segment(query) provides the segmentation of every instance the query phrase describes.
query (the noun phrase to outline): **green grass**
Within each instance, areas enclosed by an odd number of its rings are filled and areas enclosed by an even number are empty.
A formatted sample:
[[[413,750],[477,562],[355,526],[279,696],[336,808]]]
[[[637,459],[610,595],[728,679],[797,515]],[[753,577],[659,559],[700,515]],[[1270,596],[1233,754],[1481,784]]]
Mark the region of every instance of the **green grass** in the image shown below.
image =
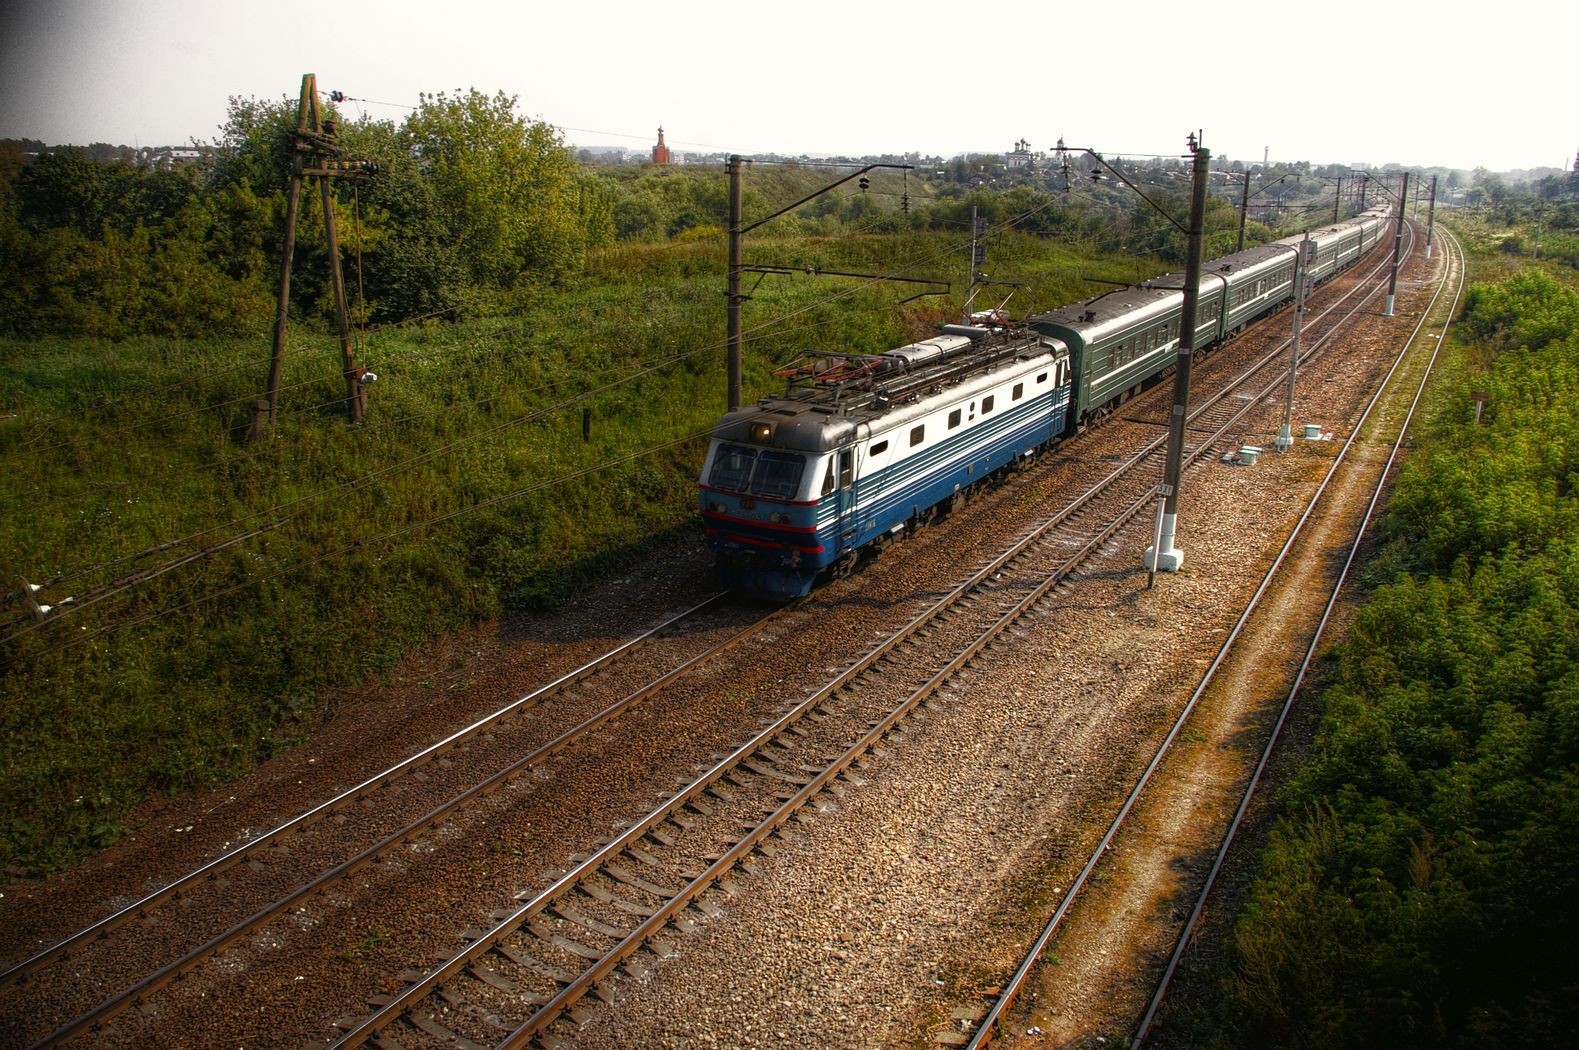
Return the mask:
[[[9,742],[0,772],[0,863],[45,872],[117,839],[124,814],[151,792],[188,793],[236,776],[311,731],[321,691],[387,672],[403,654],[448,630],[514,609],[546,609],[580,582],[628,566],[694,528],[694,482],[708,431],[724,409],[723,242],[699,233],[669,244],[619,246],[592,259],[587,279],[516,316],[378,330],[360,339],[359,360],[378,374],[364,426],[347,426],[336,339],[300,326],[291,329],[276,430],[263,442],[247,442],[253,407],[267,376],[270,332],[248,339],[0,340],[0,589],[13,594],[0,613],[0,726]],[[914,337],[955,310],[925,299],[896,308],[915,287],[793,275],[766,278],[745,306],[747,398],[775,389],[772,367],[812,347],[878,351]],[[834,269],[952,276],[957,236],[917,233],[877,237],[753,239],[746,259]],[[1121,262],[1089,263],[1031,237],[999,237],[994,252],[1028,281],[1010,308],[1056,305],[1092,292],[1080,278],[1125,269]],[[20,579],[43,585],[38,601],[73,610],[36,625],[16,591]],[[582,409],[591,409],[590,440],[582,441]]]

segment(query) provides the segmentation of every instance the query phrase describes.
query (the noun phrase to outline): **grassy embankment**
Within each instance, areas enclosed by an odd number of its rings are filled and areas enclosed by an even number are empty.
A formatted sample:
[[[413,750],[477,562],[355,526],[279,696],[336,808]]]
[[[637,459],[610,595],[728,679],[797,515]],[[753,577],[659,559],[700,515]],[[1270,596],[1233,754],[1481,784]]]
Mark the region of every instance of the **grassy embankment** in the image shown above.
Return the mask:
[[[119,837],[126,812],[151,792],[186,793],[236,775],[310,731],[321,691],[385,673],[403,653],[458,625],[553,602],[579,579],[638,562],[647,546],[691,528],[695,473],[709,428],[723,409],[723,243],[695,234],[672,243],[613,247],[591,259],[585,279],[515,317],[377,331],[367,337],[359,358],[379,375],[364,427],[345,425],[336,344],[320,331],[293,330],[276,434],[255,445],[244,436],[267,369],[269,335],[217,341],[44,339],[0,342],[0,565],[6,591],[26,577],[58,611],[39,625],[16,596],[5,608],[0,724],[8,744],[0,774],[0,862],[25,871],[49,870]],[[778,276],[756,287],[745,311],[749,397],[772,387],[771,367],[809,347],[877,351],[924,332],[943,312],[924,299],[903,311],[893,305],[915,287]],[[921,233],[829,239],[756,239],[754,253],[791,265],[957,277],[957,236]],[[1058,305],[1092,292],[1080,276],[1120,277],[1130,265],[1082,261],[1044,241],[1007,235],[994,244],[995,266],[1028,282],[1011,304]],[[591,441],[582,441],[582,408],[592,408]]]

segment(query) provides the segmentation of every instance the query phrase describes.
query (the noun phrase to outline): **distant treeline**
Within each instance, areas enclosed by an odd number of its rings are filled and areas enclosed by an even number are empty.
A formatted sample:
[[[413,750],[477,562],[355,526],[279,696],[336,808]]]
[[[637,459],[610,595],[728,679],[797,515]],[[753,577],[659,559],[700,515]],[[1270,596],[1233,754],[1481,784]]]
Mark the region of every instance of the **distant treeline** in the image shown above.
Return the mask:
[[[618,243],[721,237],[727,222],[727,182],[717,167],[581,165],[550,125],[520,117],[515,98],[472,91],[424,96],[404,121],[339,120],[339,139],[348,155],[378,163],[375,178],[335,184],[339,237],[358,320],[367,324],[518,313],[542,302],[545,291],[582,278],[592,253]],[[297,102],[233,98],[216,142],[189,151],[179,164],[152,165],[122,147],[49,148],[32,140],[8,140],[0,150],[0,334],[219,336],[267,331],[277,288]],[[1172,226],[1122,187],[1098,186],[1076,164],[1071,181],[1052,165],[1022,172],[962,157],[914,172],[875,171],[867,189],[848,184],[775,223],[774,234],[866,233],[951,229],[967,237],[973,207],[985,221],[1068,240],[1090,250],[1152,255],[1168,266],[1179,261],[1183,243]],[[293,312],[298,318],[325,319],[332,307],[321,211],[313,191],[301,204],[292,288]],[[760,215],[829,183],[835,173],[813,166],[762,163],[746,175],[746,215]],[[1234,202],[1219,198],[1212,203],[1213,252],[1231,250],[1238,224]],[[1297,201],[1332,189],[1290,180],[1276,189],[1277,201],[1298,220]],[[1158,199],[1184,214],[1183,193],[1164,189]],[[1271,231],[1252,221],[1252,244]],[[1283,168],[1257,176],[1273,182]]]

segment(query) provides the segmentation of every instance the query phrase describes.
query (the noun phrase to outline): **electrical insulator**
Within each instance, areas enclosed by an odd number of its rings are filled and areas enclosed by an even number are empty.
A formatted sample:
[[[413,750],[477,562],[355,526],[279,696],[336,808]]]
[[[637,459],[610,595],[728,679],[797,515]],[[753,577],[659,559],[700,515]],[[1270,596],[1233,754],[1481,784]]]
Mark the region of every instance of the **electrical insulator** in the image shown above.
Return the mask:
[[[864,175],[859,178],[858,185],[862,191],[866,191],[870,185],[870,179]]]
[[[339,103],[345,101],[346,97],[342,91],[334,90],[330,92],[330,102]]]
[[[908,213],[910,202],[908,192],[902,196],[901,205],[902,212]]]

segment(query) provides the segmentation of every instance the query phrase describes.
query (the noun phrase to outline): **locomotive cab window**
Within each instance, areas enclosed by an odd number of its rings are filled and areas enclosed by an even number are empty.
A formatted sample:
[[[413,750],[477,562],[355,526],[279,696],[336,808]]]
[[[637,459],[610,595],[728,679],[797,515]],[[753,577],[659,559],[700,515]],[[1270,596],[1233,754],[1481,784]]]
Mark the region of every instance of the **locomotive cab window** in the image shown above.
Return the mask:
[[[852,485],[855,474],[855,455],[853,449],[840,450],[839,457],[839,488],[847,488]]]
[[[877,456],[886,452],[888,448],[888,440],[883,440],[870,446],[869,451],[869,456]]]
[[[763,450],[758,456],[755,468],[752,472],[750,491],[753,495],[783,499],[793,498],[797,494],[805,465],[805,458],[798,454]]]
[[[827,460],[825,472],[820,491],[820,495],[828,495],[835,489],[835,462],[833,456]]]
[[[1039,384],[1044,383],[1048,380],[1049,375],[1046,371],[1037,376],[1036,382]]]
[[[746,491],[757,454],[750,448],[729,444],[718,446],[709,480],[710,487],[733,491]]]

